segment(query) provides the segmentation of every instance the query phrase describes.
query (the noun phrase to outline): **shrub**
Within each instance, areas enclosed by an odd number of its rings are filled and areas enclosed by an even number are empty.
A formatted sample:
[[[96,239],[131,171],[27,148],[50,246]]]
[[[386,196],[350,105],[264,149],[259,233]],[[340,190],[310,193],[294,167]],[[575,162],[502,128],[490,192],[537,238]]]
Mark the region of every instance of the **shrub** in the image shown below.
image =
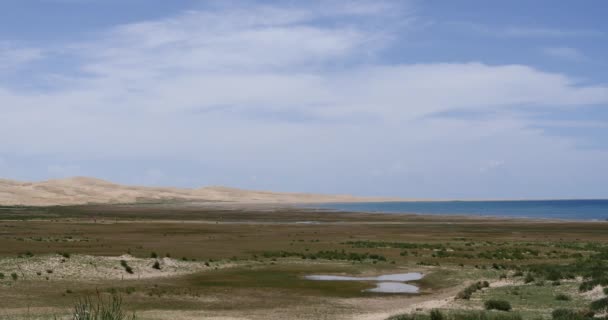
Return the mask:
[[[519,277],[523,276],[523,272],[518,270],[519,271],[517,271],[512,275],[515,277]]]
[[[123,308],[122,303],[122,299],[119,295],[113,294],[109,299],[104,299],[99,293],[95,302],[89,297],[87,297],[78,301],[74,308],[72,315],[72,319],[77,320],[122,320],[135,319],[135,313],[128,317]]]
[[[11,277],[13,281],[14,281],[18,280],[18,276],[17,273],[13,273],[15,272],[11,273]]]
[[[511,310],[511,306],[509,302],[504,300],[488,300],[483,303],[487,311],[488,310],[492,310],[509,311]]]
[[[123,267],[127,273],[132,274],[133,274],[133,272],[132,268],[128,265],[127,261],[123,260],[120,261],[121,266],[123,266]]]
[[[604,294],[607,295],[608,295],[608,287],[607,287],[603,289]]]
[[[61,256],[65,258],[70,258],[71,256],[71,254],[67,252],[64,252],[60,253]]]
[[[557,295],[556,295],[555,299],[559,301],[568,301],[572,299],[567,295],[563,294],[559,294]]]
[[[152,252],[150,255],[150,257],[156,259],[158,256],[156,252]]]
[[[5,277],[6,276],[2,273],[0,273],[0,280],[3,280]]]
[[[159,262],[160,261],[155,261],[152,267],[155,269],[160,270],[161,268]]]
[[[49,274],[52,274],[53,272],[53,270],[52,269],[48,269],[45,271]]]
[[[530,273],[527,273],[525,278],[524,281],[527,284],[535,281],[535,280],[534,276]]]
[[[608,311],[608,298],[602,298],[592,302],[590,305],[591,310],[603,312]]]

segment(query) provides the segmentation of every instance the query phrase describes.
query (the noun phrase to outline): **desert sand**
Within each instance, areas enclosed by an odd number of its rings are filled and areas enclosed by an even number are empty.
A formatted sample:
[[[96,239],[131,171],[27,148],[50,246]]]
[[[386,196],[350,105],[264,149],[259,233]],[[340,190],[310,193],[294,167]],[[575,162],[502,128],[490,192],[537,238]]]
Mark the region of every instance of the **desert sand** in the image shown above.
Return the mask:
[[[24,182],[4,179],[0,179],[0,205],[14,205],[37,206],[93,204],[130,203],[157,201],[223,202],[240,203],[312,203],[335,202],[378,201],[392,201],[400,199],[355,197],[348,195],[326,195],[303,193],[288,193],[264,191],[254,191],[218,186],[204,187],[195,189],[159,187],[132,186],[122,185],[99,179],[84,177],[73,177],[64,179],[57,179],[39,182]]]

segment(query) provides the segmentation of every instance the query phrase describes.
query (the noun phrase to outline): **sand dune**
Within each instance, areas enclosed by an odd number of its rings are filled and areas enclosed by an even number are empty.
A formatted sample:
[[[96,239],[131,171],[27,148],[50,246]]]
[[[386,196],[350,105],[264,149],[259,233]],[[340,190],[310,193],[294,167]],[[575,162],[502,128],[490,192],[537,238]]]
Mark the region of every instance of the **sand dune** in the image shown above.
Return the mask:
[[[70,205],[94,203],[131,203],[164,200],[205,202],[275,203],[303,203],[326,202],[383,201],[396,200],[385,198],[363,198],[346,195],[325,195],[302,193],[287,193],[263,191],[255,191],[216,186],[194,189],[159,187],[129,186],[117,184],[104,180],[86,177],[74,177],[65,179],[57,179],[39,182],[23,182],[4,179],[0,179],[0,205],[27,205],[34,206],[57,205]]]

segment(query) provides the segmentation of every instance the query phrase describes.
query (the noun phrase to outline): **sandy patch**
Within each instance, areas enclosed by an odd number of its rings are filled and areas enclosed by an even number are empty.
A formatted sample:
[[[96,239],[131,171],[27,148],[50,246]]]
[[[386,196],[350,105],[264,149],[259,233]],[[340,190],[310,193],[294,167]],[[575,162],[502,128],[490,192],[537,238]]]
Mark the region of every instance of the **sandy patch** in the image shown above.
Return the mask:
[[[59,255],[43,255],[25,258],[6,258],[0,259],[0,272],[5,273],[5,279],[0,281],[10,281],[10,273],[16,273],[20,279],[29,280],[45,279],[52,280],[107,280],[130,279],[140,279],[164,277],[168,277],[186,274],[217,268],[224,268],[234,265],[229,263],[213,263],[206,267],[205,262],[184,261],[168,258],[152,259],[137,258],[129,255],[124,255],[117,257],[81,255],[72,255],[69,259]],[[121,264],[121,260],[126,261],[128,266],[132,268],[133,273],[128,273]],[[159,261],[160,269],[153,268],[155,261]]]

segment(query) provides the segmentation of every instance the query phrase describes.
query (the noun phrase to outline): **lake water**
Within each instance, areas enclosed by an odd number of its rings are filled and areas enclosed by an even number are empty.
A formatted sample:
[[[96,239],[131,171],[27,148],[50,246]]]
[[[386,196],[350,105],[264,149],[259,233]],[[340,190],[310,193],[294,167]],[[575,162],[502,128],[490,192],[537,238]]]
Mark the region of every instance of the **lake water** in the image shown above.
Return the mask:
[[[359,212],[377,212],[398,214],[405,213],[452,215],[468,215],[525,218],[534,218],[580,220],[591,220],[606,221],[608,217],[608,200],[524,200],[520,201],[431,201],[409,202],[375,202],[353,203],[332,203],[312,205],[308,206],[323,209]]]
[[[418,293],[419,288],[416,286],[404,283],[403,282],[408,281],[419,280],[423,278],[423,274],[415,272],[411,273],[393,274],[375,276],[377,277],[357,277],[347,276],[325,275],[313,275],[305,276],[305,279],[317,281],[377,281],[375,288],[363,290],[366,292],[385,293]]]

